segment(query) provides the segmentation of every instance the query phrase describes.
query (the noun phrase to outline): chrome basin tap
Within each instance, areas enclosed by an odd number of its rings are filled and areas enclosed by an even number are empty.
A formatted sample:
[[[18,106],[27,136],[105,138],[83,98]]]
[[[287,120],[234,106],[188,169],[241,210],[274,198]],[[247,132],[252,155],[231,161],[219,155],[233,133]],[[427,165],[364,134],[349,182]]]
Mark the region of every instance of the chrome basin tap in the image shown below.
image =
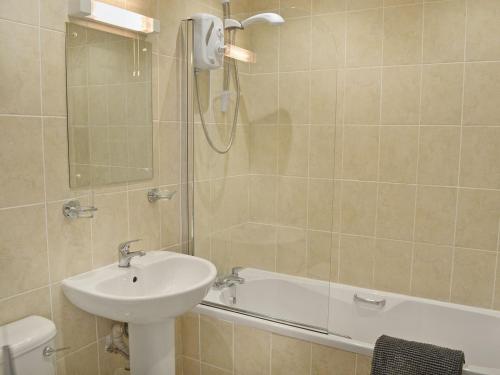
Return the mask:
[[[118,249],[119,251],[119,261],[118,263],[119,267],[126,268],[130,267],[130,263],[132,258],[138,256],[143,256],[147,254],[143,251],[140,251],[130,252],[130,246],[131,244],[142,240],[138,239],[137,239],[135,240],[127,241],[123,243],[120,244]]]
[[[239,272],[244,269],[242,268],[244,267],[233,267],[230,275],[223,277],[219,278],[214,284],[214,288],[218,289],[222,289],[226,287],[231,287],[239,284],[243,284],[246,280],[244,278],[239,276]]]

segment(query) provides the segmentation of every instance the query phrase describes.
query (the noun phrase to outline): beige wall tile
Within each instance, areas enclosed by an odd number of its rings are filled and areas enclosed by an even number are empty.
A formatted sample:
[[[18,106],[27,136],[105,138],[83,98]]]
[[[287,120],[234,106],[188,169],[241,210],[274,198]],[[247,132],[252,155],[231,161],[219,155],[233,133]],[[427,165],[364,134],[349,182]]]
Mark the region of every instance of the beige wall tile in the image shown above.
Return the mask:
[[[415,125],[419,124],[420,87],[421,77],[420,68],[415,66],[408,67],[399,67],[383,68],[383,75],[382,106],[381,121],[382,124],[402,125]]]
[[[94,203],[98,210],[95,214],[92,224],[92,254],[94,267],[99,267],[117,261],[117,253],[118,245],[123,242],[129,240],[128,233],[128,205],[126,192],[120,192],[112,194],[95,195]],[[143,244],[138,245],[143,247]]]
[[[424,30],[423,61],[426,63],[449,62],[463,61],[465,44],[465,0],[452,0],[454,1],[424,3]]]
[[[340,283],[369,288],[373,286],[373,274],[374,262],[375,242],[375,238],[341,235],[340,242],[339,278]]]
[[[306,177],[308,174],[308,158],[304,155],[308,155],[309,137],[309,126],[278,126],[278,140],[279,138],[278,151],[279,155],[278,160],[278,171],[280,175]]]
[[[181,219],[181,193],[179,185],[171,185],[165,189],[171,191],[178,191],[171,200],[166,200],[160,201],[161,229],[161,247],[165,248],[177,245],[181,242],[180,233]]]
[[[51,201],[69,198],[80,193],[77,191],[72,191],[69,186],[68,144],[67,126],[67,122],[65,118],[45,117],[43,120],[45,175],[45,179],[47,200]]]
[[[190,313],[188,312],[181,317],[182,335],[182,352],[183,354],[192,358],[198,359],[200,358],[199,345],[200,325],[199,314]]]
[[[345,89],[345,117],[344,122],[347,124],[378,124],[380,119],[381,74],[380,69],[368,68],[370,69],[364,69],[348,70],[346,74]]]
[[[306,16],[311,14],[311,0],[280,0],[280,12],[285,18],[294,17],[301,17]]]
[[[444,65],[423,65],[421,113],[421,123],[425,125],[457,125],[461,123],[461,112],[463,84],[463,64],[448,64]]]
[[[260,126],[256,125],[251,127],[250,142],[250,157],[249,155],[250,169],[250,173],[273,174],[277,173],[278,167],[278,127],[274,126]]]
[[[460,146],[460,127],[432,127],[420,127],[419,154],[418,177],[418,182],[422,184],[452,186],[457,184]]]
[[[42,90],[42,110],[44,115],[65,116],[67,111],[66,102],[66,93],[65,54],[65,37],[63,33],[43,30],[41,32]]]
[[[0,298],[8,297],[32,289],[40,287],[48,283],[47,255],[45,229],[45,211],[43,205],[32,206],[5,210],[0,210],[0,260],[1,271],[0,276]]]
[[[41,26],[60,31],[65,31],[65,23],[67,19],[67,1],[61,0],[45,0],[40,3],[40,24]]]
[[[446,245],[452,245],[454,237],[457,191],[455,188],[433,187],[419,186],[417,192],[416,216],[415,231],[415,241]]]
[[[347,66],[367,66],[380,65],[382,61],[383,22],[383,15],[381,9],[372,9],[363,11],[348,13],[347,18],[347,33],[346,60]],[[362,1],[366,2],[368,0],[351,0],[349,5],[352,10],[354,8],[359,9],[356,3]],[[381,0],[375,0],[376,1],[381,3]]]
[[[312,17],[311,69],[329,69],[345,66],[345,43],[346,21],[346,13],[337,13]],[[336,6],[336,1],[329,1],[332,7]],[[318,1],[314,0],[313,4]]]
[[[333,226],[334,204],[334,180],[323,180],[309,179],[308,204],[308,210],[307,214],[308,218],[308,228],[311,229],[331,231]]]
[[[384,11],[384,44],[383,60],[384,65],[394,65],[413,64],[420,63],[422,58],[423,5],[409,5],[400,7],[386,8]]]
[[[201,360],[207,363],[223,369],[232,370],[233,366],[233,323],[228,322],[207,317],[202,315],[200,318],[200,326]]]
[[[263,223],[270,223],[275,222],[276,216],[276,206],[275,202],[277,198],[277,177],[273,176],[257,176],[250,176],[250,220]]]
[[[183,371],[183,375],[200,375],[201,373],[201,366],[200,362],[192,360],[192,359],[185,357],[184,356],[182,361]]]
[[[0,18],[33,25],[38,25],[38,16],[39,2],[35,0],[4,0],[0,6]]]
[[[341,231],[345,233],[365,235],[373,235],[375,228],[375,218],[376,204],[377,188],[376,183],[364,182],[350,182],[342,181],[341,220]]]
[[[294,177],[279,177],[277,216],[278,222],[281,224],[299,227],[305,227],[307,219],[307,179]]]
[[[139,190],[128,193],[129,205],[129,235],[130,239],[143,239],[139,245],[141,249],[148,250],[160,249],[160,235],[159,231],[160,225],[160,209],[159,205],[152,204],[148,201],[147,196],[148,190]]]
[[[176,59],[160,55],[159,62],[159,85],[160,121],[180,121],[180,63]],[[203,95],[202,91],[199,95]]]
[[[356,357],[354,353],[347,352],[316,344],[312,344],[312,362],[311,375],[347,374],[354,374]]]
[[[306,342],[286,337],[273,334],[272,339],[271,362],[271,373],[274,375],[305,375],[309,374],[309,369],[311,358],[311,344]]]
[[[356,357],[356,375],[369,375],[371,371],[371,364],[372,360],[371,357],[366,356],[357,354]]]
[[[245,92],[241,105],[242,109],[240,113],[247,118],[250,124],[276,124],[278,119],[278,94],[279,90],[277,74],[258,74],[246,77],[242,76],[242,92]]]
[[[337,269],[332,269],[333,257],[338,255],[338,240],[333,238],[333,234],[330,232],[316,231],[309,230],[307,233],[307,244],[308,248],[307,253],[307,277],[323,280],[330,280],[331,275],[336,277]]]
[[[209,364],[202,363],[201,366],[201,375],[231,375],[232,373],[233,372],[223,370],[219,368],[208,365]]]
[[[500,127],[475,127],[463,129],[462,139],[461,156],[460,181],[461,186],[483,188],[500,189]]]
[[[378,191],[376,233],[378,237],[403,240],[412,240],[413,235],[414,215],[416,194],[416,190],[415,186],[404,185],[400,184],[379,184]]]
[[[459,189],[456,231],[456,246],[489,250],[497,250],[498,222],[500,214],[500,192],[491,190],[483,190]]]
[[[242,375],[265,375],[270,374],[271,335],[271,333],[253,328],[237,325],[235,327],[235,345],[234,349],[235,353],[235,373]]]
[[[383,0],[347,0],[347,8],[348,10],[352,10],[369,9],[383,6]]]
[[[498,282],[499,281],[496,281],[495,284],[495,289],[494,304],[493,308],[497,310],[500,310],[500,286]],[[496,278],[495,280],[499,280],[500,274],[500,257],[498,257],[497,260],[497,267]]]
[[[272,26],[263,24],[262,27],[251,28],[246,31],[251,34],[250,35],[251,50],[257,54],[258,58],[255,64],[250,65],[251,73],[270,73],[278,71],[279,52],[276,47],[279,43],[279,35],[280,29]]]
[[[280,46],[279,65],[280,71],[290,71],[305,70],[309,68],[310,64],[310,57],[309,59],[311,48],[311,23],[309,18],[300,18],[296,19],[288,19],[286,23],[280,27]]]
[[[312,0],[312,13],[315,14],[329,13],[338,12],[344,11],[346,8],[347,0]]]
[[[342,177],[346,179],[365,180],[376,180],[377,176],[379,144],[379,131],[378,127],[372,126],[349,126],[344,128],[343,141]]]
[[[445,301],[449,300],[451,277],[453,254],[453,249],[450,247],[416,243],[414,250],[414,257],[412,273],[412,278],[411,293],[419,297],[435,299]]]
[[[47,205],[47,223],[50,271],[51,277],[51,282],[58,282],[67,277],[82,273],[90,270],[92,266],[91,245],[90,247],[91,235],[91,228],[89,220],[74,220],[66,218],[62,215],[61,208],[61,203],[59,202]],[[80,198],[81,205],[88,206],[88,201]]]
[[[51,288],[53,320],[58,328],[58,332],[56,339],[58,347],[71,346],[70,350],[63,353],[62,356],[65,356],[95,341],[96,339],[96,321],[94,316],[84,311],[79,309],[68,300],[64,295],[61,284],[54,284]]]
[[[44,197],[43,188],[43,159],[42,128],[40,118],[8,117],[0,117],[0,130],[2,135],[0,138],[0,168],[2,172],[0,176],[0,207],[4,207],[35,203],[42,201]]]
[[[161,185],[179,184],[180,180],[181,151],[180,126],[178,123],[173,124],[171,123],[160,123],[159,130],[159,152],[160,156],[159,171],[160,178],[159,179]]]
[[[414,183],[416,178],[417,159],[418,147],[418,128],[413,126],[395,127],[380,127],[380,143],[379,180],[385,182],[408,183]]]
[[[275,270],[276,250],[276,228],[273,226],[248,223],[230,230],[230,237],[231,243],[230,254],[226,256],[226,261],[232,262],[227,271],[228,274],[233,266],[249,267],[273,271]]]
[[[457,248],[455,252],[451,293],[451,300],[452,302],[487,308],[491,309],[494,283],[496,254],[492,252],[487,252]]]
[[[408,242],[397,241],[381,239],[376,240],[374,259],[374,288],[378,290],[382,290],[405,294],[409,294],[410,288],[410,280],[412,256],[412,243]]]
[[[60,375],[69,375],[73,374],[78,375],[94,375],[99,372],[98,359],[98,351],[97,344],[93,343],[57,361],[57,373]]]
[[[479,0],[467,2],[467,43],[466,58],[468,61],[477,60],[500,60],[500,46],[498,38],[492,37],[500,34],[500,3],[494,0]]]
[[[21,319],[30,315],[38,315],[51,319],[50,294],[48,286],[43,288],[39,289],[22,294],[17,295],[11,298],[5,299],[0,303],[0,324],[2,325]]]
[[[491,125],[498,126],[500,123],[500,109],[497,104],[500,97],[500,62],[493,62],[491,63],[472,63],[466,65],[465,77],[463,119],[464,125]]]
[[[309,72],[297,72],[293,73],[281,73],[279,76],[279,124],[293,124],[298,125],[310,123],[310,116],[308,103],[310,99],[310,81],[311,77]]]
[[[298,276],[305,276],[307,271],[307,234],[306,230],[302,229],[289,228],[279,227],[277,233],[276,271],[282,273]]]
[[[324,71],[312,71],[310,75],[311,84],[310,103],[310,124],[335,125],[338,105],[337,100],[337,91],[339,90],[337,86],[337,78],[338,72],[335,70],[328,70]]]
[[[311,126],[310,129],[309,140],[310,144],[309,149],[309,177],[315,178],[334,178],[335,147],[335,141],[336,139],[335,128],[331,126]]]
[[[225,229],[232,226],[246,222],[248,219],[248,178],[245,176],[239,176],[237,177],[231,177],[221,180],[215,181],[212,186],[212,199],[213,221],[213,228],[215,231]]]

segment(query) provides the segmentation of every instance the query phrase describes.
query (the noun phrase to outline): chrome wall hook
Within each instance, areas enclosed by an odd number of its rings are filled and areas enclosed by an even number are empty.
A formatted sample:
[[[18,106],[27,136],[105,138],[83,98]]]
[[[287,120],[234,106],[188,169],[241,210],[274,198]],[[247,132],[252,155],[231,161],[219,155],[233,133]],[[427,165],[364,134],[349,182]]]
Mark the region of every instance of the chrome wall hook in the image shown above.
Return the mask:
[[[177,192],[178,191],[165,191],[161,192],[158,188],[157,188],[150,190],[148,193],[148,201],[152,203],[153,203],[159,200],[166,199],[171,200],[173,197]]]
[[[98,210],[96,207],[91,206],[85,207],[86,206],[81,206],[79,200],[71,200],[73,201],[66,202],[63,206],[63,215],[67,218],[71,219],[86,218],[94,218],[94,212]]]

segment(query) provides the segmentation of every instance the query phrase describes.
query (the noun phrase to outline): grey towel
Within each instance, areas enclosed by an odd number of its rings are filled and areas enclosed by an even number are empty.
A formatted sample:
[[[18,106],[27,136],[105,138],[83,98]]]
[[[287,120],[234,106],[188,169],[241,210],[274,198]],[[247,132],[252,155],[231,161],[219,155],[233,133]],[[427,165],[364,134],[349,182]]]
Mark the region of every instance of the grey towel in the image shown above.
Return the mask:
[[[383,335],[379,337],[375,345],[372,363],[371,375],[461,375],[463,366],[465,362],[464,353],[458,350],[454,350],[433,345],[404,340]]]

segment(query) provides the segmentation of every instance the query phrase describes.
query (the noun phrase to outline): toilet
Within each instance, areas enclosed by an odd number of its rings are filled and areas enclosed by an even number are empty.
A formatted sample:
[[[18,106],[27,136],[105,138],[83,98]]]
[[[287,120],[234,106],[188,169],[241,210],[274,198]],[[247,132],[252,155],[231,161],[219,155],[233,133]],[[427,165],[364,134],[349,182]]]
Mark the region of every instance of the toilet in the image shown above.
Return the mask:
[[[48,347],[55,348],[55,342],[56,328],[52,321],[40,316],[30,316],[25,318],[0,327],[0,375],[8,375],[3,373],[3,361],[1,348],[6,345],[10,346],[11,354],[13,358],[14,367],[16,375],[55,375],[55,354],[49,353],[44,354],[44,349]]]

